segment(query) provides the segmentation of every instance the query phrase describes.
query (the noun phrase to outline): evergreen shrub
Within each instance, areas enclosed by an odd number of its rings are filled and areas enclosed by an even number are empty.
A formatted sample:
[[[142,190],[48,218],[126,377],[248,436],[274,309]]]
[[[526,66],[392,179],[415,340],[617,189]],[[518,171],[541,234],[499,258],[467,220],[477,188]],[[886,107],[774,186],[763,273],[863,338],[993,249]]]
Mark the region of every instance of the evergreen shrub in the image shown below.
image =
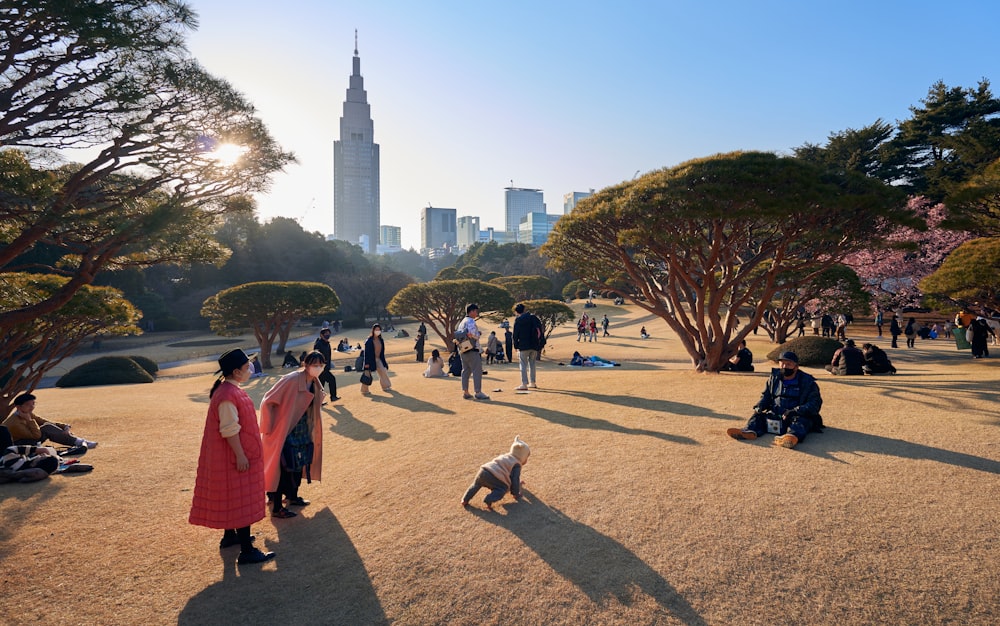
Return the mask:
[[[842,347],[842,343],[834,339],[817,336],[805,336],[790,340],[778,346],[766,355],[768,359],[776,362],[781,352],[792,351],[799,357],[799,366],[824,366],[830,363],[835,352]]]
[[[61,377],[56,383],[56,387],[73,387],[121,384],[153,383],[153,376],[130,357],[118,356],[104,356],[85,363],[73,369]]]

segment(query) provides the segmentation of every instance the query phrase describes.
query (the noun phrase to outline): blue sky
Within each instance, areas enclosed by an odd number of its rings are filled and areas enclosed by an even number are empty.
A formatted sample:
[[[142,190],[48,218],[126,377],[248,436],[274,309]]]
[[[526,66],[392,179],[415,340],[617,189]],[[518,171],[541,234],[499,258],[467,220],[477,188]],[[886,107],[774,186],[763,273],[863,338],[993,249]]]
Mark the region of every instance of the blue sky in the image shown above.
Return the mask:
[[[1000,92],[1000,57],[995,46],[1000,4],[992,0],[953,2],[855,0],[821,3],[794,1],[726,1],[596,2],[589,1],[429,2],[358,0],[190,0],[201,25],[189,38],[190,51],[211,73],[227,79],[248,97],[283,148],[296,152],[300,163],[275,176],[272,192],[258,198],[260,219],[289,216],[311,231],[332,232],[332,152],[352,65],[354,30],[358,29],[361,67],[381,154],[381,223],[403,227],[403,247],[419,248],[419,209],[428,206],[456,208],[459,215],[479,215],[483,227],[503,228],[503,188],[509,185],[543,189],[549,213],[561,213],[563,194],[606,187],[645,172],[703,156],[735,150],[788,151],[807,142],[823,143],[831,132],[905,118],[938,79],[950,86],[973,87],[984,77]]]

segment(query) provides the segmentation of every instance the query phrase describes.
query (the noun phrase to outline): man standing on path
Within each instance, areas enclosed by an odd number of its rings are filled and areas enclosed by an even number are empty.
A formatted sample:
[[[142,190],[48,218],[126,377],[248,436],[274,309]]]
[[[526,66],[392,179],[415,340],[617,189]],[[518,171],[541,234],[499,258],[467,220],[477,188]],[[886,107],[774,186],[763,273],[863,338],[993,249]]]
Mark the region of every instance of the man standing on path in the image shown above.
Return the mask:
[[[318,378],[320,389],[325,384],[329,384],[330,394],[330,400],[335,401],[340,399],[337,395],[337,385],[336,380],[331,371],[332,348],[330,344],[331,328],[323,328],[320,332],[320,336],[316,339],[313,349],[323,354],[325,361],[324,369]]]
[[[609,325],[609,319],[605,313],[601,322],[603,330],[603,337],[611,336],[608,331]]]
[[[526,310],[524,304],[520,303],[515,306],[515,311],[518,315],[514,322],[513,335],[514,347],[518,350],[521,380],[521,385],[515,388],[521,391],[531,388],[537,388],[536,379],[536,361],[540,347],[540,339],[544,331],[540,320],[535,316]]]

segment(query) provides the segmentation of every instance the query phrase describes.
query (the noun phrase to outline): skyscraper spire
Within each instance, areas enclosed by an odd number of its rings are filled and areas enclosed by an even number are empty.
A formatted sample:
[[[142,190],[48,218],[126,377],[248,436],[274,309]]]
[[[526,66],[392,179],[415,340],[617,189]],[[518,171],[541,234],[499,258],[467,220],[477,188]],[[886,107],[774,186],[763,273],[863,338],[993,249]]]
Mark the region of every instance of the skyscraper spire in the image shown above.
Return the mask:
[[[352,70],[340,120],[340,138],[334,141],[334,237],[361,245],[366,253],[375,253],[379,241],[380,211],[379,188],[379,145],[374,142],[373,123],[361,72],[356,28],[354,55],[352,61]]]

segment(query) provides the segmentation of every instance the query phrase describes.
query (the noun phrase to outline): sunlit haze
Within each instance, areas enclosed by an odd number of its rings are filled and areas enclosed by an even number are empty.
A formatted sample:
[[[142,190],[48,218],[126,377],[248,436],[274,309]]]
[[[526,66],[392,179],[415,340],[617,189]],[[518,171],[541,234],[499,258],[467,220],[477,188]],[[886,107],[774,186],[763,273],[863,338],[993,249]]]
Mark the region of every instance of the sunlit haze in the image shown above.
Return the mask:
[[[605,2],[372,2],[329,0],[192,0],[201,25],[190,37],[190,51],[212,74],[225,78],[248,97],[282,147],[295,153],[300,162],[275,176],[271,193],[257,198],[261,220],[289,216],[308,230],[329,234],[333,229],[333,148],[349,78],[357,28],[361,70],[381,155],[381,224],[402,227],[403,248],[419,248],[420,209],[429,205],[457,209],[457,215],[480,215],[482,227],[503,228],[504,186],[542,188],[549,213],[561,213],[564,194],[609,186],[645,172],[714,153],[743,149],[788,151],[807,142],[822,144],[831,132],[905,118],[937,79],[951,86],[974,87],[981,78],[1000,79],[995,41],[1000,2],[975,0],[960,3],[843,1],[830,3],[713,1]]]

